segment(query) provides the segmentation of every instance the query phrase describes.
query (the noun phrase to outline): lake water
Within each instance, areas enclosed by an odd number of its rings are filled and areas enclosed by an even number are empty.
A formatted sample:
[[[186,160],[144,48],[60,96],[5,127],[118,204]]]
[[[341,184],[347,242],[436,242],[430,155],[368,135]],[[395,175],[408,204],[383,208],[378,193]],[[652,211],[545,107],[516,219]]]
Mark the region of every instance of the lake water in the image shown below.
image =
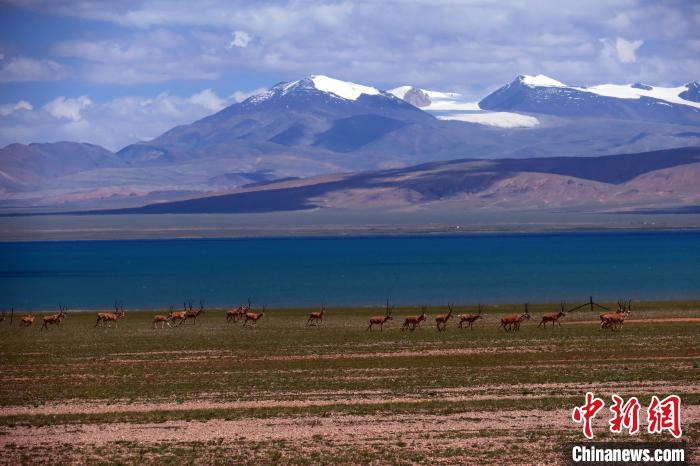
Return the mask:
[[[180,306],[183,300],[204,300],[207,306],[227,306],[244,302],[249,295],[255,304],[274,306],[316,306],[325,299],[328,306],[381,304],[388,295],[395,304],[494,303],[502,302],[583,301],[591,294],[598,299],[677,299],[700,298],[700,232],[624,232],[616,233],[494,234],[451,236],[400,237],[213,239],[122,241],[0,242],[0,308],[53,309],[63,302],[73,309],[110,307],[115,300],[124,301],[126,308]]]

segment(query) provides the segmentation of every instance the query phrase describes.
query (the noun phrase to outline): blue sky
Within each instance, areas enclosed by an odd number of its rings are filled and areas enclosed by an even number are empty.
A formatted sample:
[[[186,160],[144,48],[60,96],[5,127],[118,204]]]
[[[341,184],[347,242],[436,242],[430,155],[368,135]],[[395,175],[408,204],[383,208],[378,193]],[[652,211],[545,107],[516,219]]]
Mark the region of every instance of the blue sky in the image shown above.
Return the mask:
[[[475,101],[519,74],[545,74],[572,85],[639,82],[662,85],[680,85],[700,78],[700,2],[684,1],[653,2],[632,0],[546,1],[531,0],[475,1],[438,0],[428,1],[221,1],[119,1],[23,0],[0,2],[0,147],[12,142],[71,140],[100,144],[114,150],[135,141],[152,138],[175,125],[193,121],[275,83],[311,74],[322,74],[384,88],[410,84],[436,90],[459,91]]]

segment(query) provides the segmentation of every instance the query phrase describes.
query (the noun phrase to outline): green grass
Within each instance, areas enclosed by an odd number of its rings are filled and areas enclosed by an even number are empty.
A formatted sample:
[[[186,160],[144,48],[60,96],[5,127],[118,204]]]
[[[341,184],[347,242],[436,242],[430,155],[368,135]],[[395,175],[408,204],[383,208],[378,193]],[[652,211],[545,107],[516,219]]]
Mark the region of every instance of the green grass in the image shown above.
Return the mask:
[[[0,322],[0,428],[27,425],[41,426],[65,424],[256,418],[394,414],[450,414],[480,411],[569,409],[581,401],[585,387],[593,387],[598,396],[609,396],[607,384],[623,394],[638,395],[643,405],[652,392],[637,393],[641,383],[657,382],[659,396],[664,396],[663,387],[669,383],[689,387],[682,395],[684,405],[700,405],[700,322],[628,322],[620,332],[601,330],[596,323],[598,312],[583,311],[566,315],[561,328],[536,329],[539,314],[556,311],[557,305],[530,305],[533,320],[524,323],[520,332],[505,333],[497,328],[500,317],[520,311],[522,306],[488,306],[473,330],[458,329],[453,319],[446,332],[436,332],[432,317],[416,332],[400,332],[401,316],[418,313],[417,309],[397,309],[384,331],[365,332],[367,317],[383,312],[378,309],[330,309],[321,327],[305,327],[307,309],[270,310],[255,328],[242,328],[241,323],[227,324],[222,310],[207,310],[198,324],[153,330],[151,317],[159,311],[129,312],[116,328],[94,328],[94,313],[71,313],[61,326],[40,332],[39,327],[19,328],[16,314],[14,327]],[[77,457],[95,462],[179,464],[191,462],[215,463],[219,453],[231,455],[239,463],[323,464],[340,461],[406,464],[467,457],[493,461],[508,452],[496,440],[490,447],[450,445],[430,453],[411,448],[411,439],[403,436],[388,444],[358,446],[334,444],[326,452],[309,449],[307,445],[258,441],[249,443],[148,445],[126,443],[115,447],[113,457],[99,445],[76,452],[52,446],[53,463],[71,463]],[[65,403],[88,402],[104,405],[131,403],[160,403],[154,411],[7,415],[1,409],[12,406],[60,406]],[[633,319],[700,318],[700,302],[633,303]],[[324,400],[328,403],[320,406],[237,407],[236,403],[254,400]],[[180,410],[168,409],[185,401],[203,399],[231,403],[226,407]],[[351,404],[335,401],[334,394],[339,398],[346,394],[365,399],[380,397],[382,404]],[[6,445],[15,460],[31,463],[36,458],[31,451]],[[561,441],[571,433],[537,433],[534,442]],[[538,389],[538,384],[569,384],[569,389]],[[451,393],[471,394],[479,398],[450,398]],[[401,397],[418,398],[419,402],[400,402]],[[484,437],[497,438],[498,432],[484,432]]]

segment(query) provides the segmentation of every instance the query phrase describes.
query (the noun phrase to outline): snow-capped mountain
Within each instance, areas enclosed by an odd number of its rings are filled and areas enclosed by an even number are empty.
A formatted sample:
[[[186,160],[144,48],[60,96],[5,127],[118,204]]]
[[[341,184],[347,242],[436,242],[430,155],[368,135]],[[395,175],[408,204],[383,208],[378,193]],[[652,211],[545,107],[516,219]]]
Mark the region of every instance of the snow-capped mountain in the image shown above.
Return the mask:
[[[694,82],[683,86],[670,88],[654,86],[639,83],[622,85],[606,84],[587,87],[570,86],[543,75],[534,76],[520,75],[516,79],[487,96],[479,102],[480,109],[496,111],[515,111],[555,115],[565,117],[590,117],[653,121],[668,123],[696,125],[700,124],[700,103],[693,100],[698,97],[698,84]]]

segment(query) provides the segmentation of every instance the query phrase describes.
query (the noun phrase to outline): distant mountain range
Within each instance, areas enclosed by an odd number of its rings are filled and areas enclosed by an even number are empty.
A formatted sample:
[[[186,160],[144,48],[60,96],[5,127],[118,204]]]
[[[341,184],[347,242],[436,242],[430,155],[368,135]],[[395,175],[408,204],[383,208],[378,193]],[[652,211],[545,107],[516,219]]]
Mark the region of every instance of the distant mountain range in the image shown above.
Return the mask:
[[[276,181],[410,167],[419,164],[460,159],[526,158],[560,156],[592,156],[627,153],[700,145],[700,86],[697,82],[671,89],[644,85],[573,87],[543,76],[522,76],[476,103],[466,100],[459,93],[425,90],[405,85],[388,91],[316,75],[302,79],[278,84],[267,90],[193,123],[176,127],[150,141],[135,143],[115,153],[94,145],[66,142],[51,144],[13,144],[0,150],[0,206],[6,209],[38,206],[72,208],[127,207],[217,194]]]

